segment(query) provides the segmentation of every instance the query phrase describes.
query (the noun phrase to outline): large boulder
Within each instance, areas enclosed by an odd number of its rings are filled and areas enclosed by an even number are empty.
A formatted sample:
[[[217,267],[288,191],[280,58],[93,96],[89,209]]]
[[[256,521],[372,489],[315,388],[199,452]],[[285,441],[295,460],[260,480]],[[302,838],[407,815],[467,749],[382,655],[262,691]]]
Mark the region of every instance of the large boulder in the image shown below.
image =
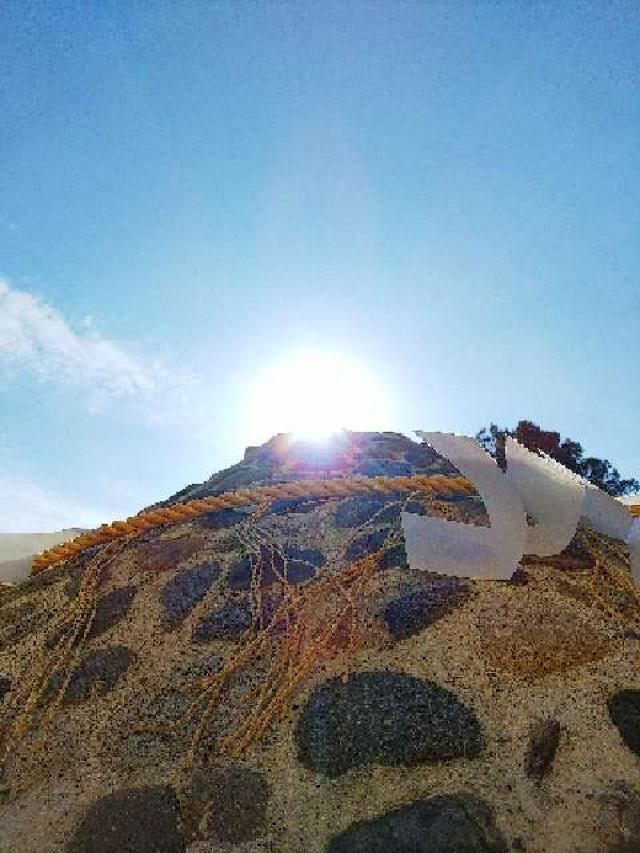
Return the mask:
[[[2,592],[0,600],[0,845],[1,853],[302,853],[450,853],[528,850],[537,853],[605,853],[640,850],[640,760],[637,602],[624,546],[580,527],[570,547],[556,557],[526,557],[511,581],[474,580],[417,571],[408,564],[401,524],[401,510],[479,526],[490,523],[481,499],[473,494],[453,500],[392,493],[298,500],[285,493],[273,501],[156,525],[113,552],[97,547]],[[300,444],[283,435],[246,452],[244,461],[159,503],[167,506],[229,490],[305,479],[408,474],[456,475],[455,468],[430,448],[395,433],[345,433],[321,446]]]

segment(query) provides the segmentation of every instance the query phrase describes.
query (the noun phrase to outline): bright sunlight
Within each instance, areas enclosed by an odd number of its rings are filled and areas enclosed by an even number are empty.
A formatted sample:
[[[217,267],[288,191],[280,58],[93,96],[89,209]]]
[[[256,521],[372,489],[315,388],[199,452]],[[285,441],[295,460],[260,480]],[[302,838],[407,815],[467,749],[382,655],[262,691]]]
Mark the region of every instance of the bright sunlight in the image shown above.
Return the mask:
[[[387,395],[381,384],[367,367],[346,355],[319,351],[303,351],[292,354],[264,371],[252,389],[249,404],[249,417],[251,421],[251,432],[261,441],[279,432],[293,433],[295,438],[306,440],[320,440],[341,429],[356,430],[368,430],[385,428],[389,409]]]

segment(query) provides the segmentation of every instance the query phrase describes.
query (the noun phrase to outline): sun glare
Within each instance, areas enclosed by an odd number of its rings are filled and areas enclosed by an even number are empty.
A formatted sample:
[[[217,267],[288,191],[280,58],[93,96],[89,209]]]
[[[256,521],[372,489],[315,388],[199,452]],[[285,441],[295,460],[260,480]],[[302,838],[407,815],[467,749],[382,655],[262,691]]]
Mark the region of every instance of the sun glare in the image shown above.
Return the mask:
[[[293,433],[295,438],[306,440],[321,440],[342,429],[357,430],[372,430],[384,428],[388,413],[386,394],[371,370],[354,360],[343,355],[311,351],[295,353],[269,368],[256,381],[249,404],[252,433],[263,440],[279,432]]]

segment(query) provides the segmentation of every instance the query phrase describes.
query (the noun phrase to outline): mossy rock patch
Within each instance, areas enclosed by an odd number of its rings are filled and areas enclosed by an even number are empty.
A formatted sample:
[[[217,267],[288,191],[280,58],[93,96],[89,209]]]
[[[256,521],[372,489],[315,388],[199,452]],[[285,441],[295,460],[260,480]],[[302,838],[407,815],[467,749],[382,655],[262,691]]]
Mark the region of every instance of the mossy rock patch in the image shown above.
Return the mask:
[[[382,476],[386,477],[409,476],[413,473],[411,464],[402,460],[378,458],[380,459],[369,459],[362,462],[354,469],[354,473],[361,476],[372,477]]]
[[[344,499],[340,502],[334,514],[334,524],[338,529],[357,528],[367,523],[375,516],[375,524],[392,523],[399,523],[400,511],[397,501],[381,496],[357,495]]]
[[[327,502],[327,498],[307,499],[307,500],[298,498],[288,499],[284,498],[275,500],[271,503],[264,516],[276,515],[299,514],[313,512]]]
[[[7,675],[0,674],[0,702],[2,702],[6,694],[10,692],[12,684],[11,680]]]
[[[252,562],[250,557],[245,556],[236,561],[229,571],[226,580],[229,587],[234,590],[247,590],[251,587],[252,569]]]
[[[165,786],[119,790],[100,799],[89,808],[67,848],[67,853],[185,853],[185,842],[180,830],[178,801],[172,788]]]
[[[323,553],[316,549],[299,547],[292,545],[285,546],[282,553],[274,548],[266,545],[260,545],[260,554],[253,558],[260,571],[260,584],[264,588],[279,582],[280,577],[286,576],[288,581],[295,584],[302,583],[314,577],[318,570],[327,561]],[[253,567],[252,558],[245,555],[232,566],[227,576],[227,583],[233,590],[248,590],[251,585]]]
[[[384,616],[388,630],[396,640],[403,640],[415,635],[443,617],[469,598],[471,591],[471,585],[464,580],[452,577],[444,577],[427,581],[419,586],[405,591],[388,603],[385,609]]]
[[[201,516],[197,520],[197,526],[204,529],[213,530],[219,530],[235,526],[248,518],[249,513],[245,510],[240,509],[226,508],[207,513]]]
[[[345,551],[345,558],[349,561],[355,561],[372,554],[384,546],[392,534],[392,529],[383,529],[370,532],[365,532],[354,539],[350,542]]]
[[[322,567],[326,561],[325,555],[319,550],[312,548],[289,545],[285,548],[285,555],[287,559],[286,571],[289,582],[294,583],[301,583],[313,577],[318,569]]]
[[[640,757],[640,690],[629,689],[620,691],[611,697],[608,702],[609,713],[613,722],[616,726],[626,746]]]
[[[306,704],[297,725],[296,738],[299,759],[304,766],[332,778],[354,769],[374,764],[393,766],[413,766],[423,763],[477,757],[483,746],[482,730],[475,713],[460,702],[455,695],[434,683],[405,674],[385,671],[372,671],[355,674],[345,682],[338,678],[330,680],[315,690]]]
[[[252,623],[251,603],[247,597],[240,600],[228,602],[203,617],[194,628],[193,637],[194,642],[206,642],[214,640],[237,640],[249,629]]]
[[[63,703],[68,704],[78,701],[86,700],[95,696],[104,696],[113,689],[128,669],[135,657],[134,653],[129,649],[123,646],[114,646],[106,648],[94,650],[88,653],[72,673],[63,698]],[[61,689],[65,680],[64,672],[59,672],[51,679],[47,693],[51,694]]]
[[[488,805],[470,795],[459,794],[450,796],[436,796],[416,801],[374,820],[358,823],[331,839],[325,853],[507,853],[507,844],[496,826],[493,811]]]
[[[0,650],[15,645],[27,636],[43,629],[52,616],[47,609],[38,610],[35,606],[33,601],[27,600],[18,602],[15,606],[3,608],[0,614]]]
[[[220,573],[220,565],[213,560],[179,572],[166,584],[161,593],[161,597],[165,612],[166,623],[169,628],[173,628],[180,624],[205,595]]]
[[[379,560],[378,566],[381,571],[397,568],[400,569],[405,569],[409,568],[407,555],[405,546],[402,542],[386,549],[382,554]]]
[[[160,539],[142,544],[137,548],[136,557],[141,568],[156,571],[168,571],[176,568],[179,563],[191,556],[205,546],[205,538],[200,535],[186,535],[175,539]]]
[[[192,774],[190,786],[186,796],[187,802],[184,811],[184,822],[189,839],[201,837],[227,843],[241,843],[255,838],[265,825],[269,791],[268,785],[260,772],[238,765],[212,766],[197,767]]]
[[[539,781],[550,772],[554,761],[560,738],[560,725],[558,721],[551,719],[544,719],[535,723],[530,732],[527,750],[525,757],[525,772],[532,779]]]
[[[127,614],[131,608],[137,589],[134,585],[125,585],[117,588],[98,599],[94,616],[88,636],[89,639],[96,637],[120,622]]]

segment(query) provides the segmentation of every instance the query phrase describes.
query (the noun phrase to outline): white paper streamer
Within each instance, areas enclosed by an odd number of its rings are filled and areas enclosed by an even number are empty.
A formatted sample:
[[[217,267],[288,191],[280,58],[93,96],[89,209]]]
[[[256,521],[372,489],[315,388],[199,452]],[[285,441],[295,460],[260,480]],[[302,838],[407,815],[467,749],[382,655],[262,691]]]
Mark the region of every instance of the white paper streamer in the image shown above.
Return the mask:
[[[528,527],[524,553],[542,556],[551,556],[559,553],[566,548],[575,534],[585,498],[585,484],[581,478],[549,457],[536,455],[512,438],[507,436],[505,445],[507,464],[506,479],[512,484],[518,493],[526,511],[536,524]]]
[[[418,435],[457,467],[461,473],[475,484],[482,498],[490,518],[490,527],[480,527],[407,513],[401,514],[408,559],[412,568],[458,576],[484,578],[509,578],[516,569],[523,554],[527,526],[524,508],[516,491],[490,456],[472,438],[445,433],[417,431]]]
[[[501,574],[491,529],[452,522],[438,518],[429,518],[416,514],[403,512],[401,516],[408,561],[411,568],[455,576],[479,578],[510,577],[513,571],[512,564],[505,565]]]
[[[600,533],[625,541],[630,532],[634,520],[632,515],[619,501],[600,489],[592,485],[587,485],[586,492],[582,509],[582,513]]]
[[[627,506],[640,505],[640,493],[636,493],[632,495],[621,496],[617,498],[618,501]]]
[[[632,574],[636,582],[640,583],[640,517],[633,518],[631,527],[627,536],[627,544],[629,548],[631,567]]]
[[[553,556],[566,548],[575,534],[580,517],[585,517],[598,532],[626,542],[630,550],[633,577],[640,582],[640,519],[634,520],[624,504],[586,481],[548,456],[533,453],[510,437],[506,439],[507,471],[505,475],[486,452],[472,438],[446,433],[417,431],[417,435],[455,465],[461,473],[475,484],[489,514],[490,528],[480,527],[402,512],[402,522],[409,562],[412,568],[466,577],[491,578],[508,578],[517,567],[524,553],[541,556]],[[527,524],[526,513],[536,523],[532,526]]]

